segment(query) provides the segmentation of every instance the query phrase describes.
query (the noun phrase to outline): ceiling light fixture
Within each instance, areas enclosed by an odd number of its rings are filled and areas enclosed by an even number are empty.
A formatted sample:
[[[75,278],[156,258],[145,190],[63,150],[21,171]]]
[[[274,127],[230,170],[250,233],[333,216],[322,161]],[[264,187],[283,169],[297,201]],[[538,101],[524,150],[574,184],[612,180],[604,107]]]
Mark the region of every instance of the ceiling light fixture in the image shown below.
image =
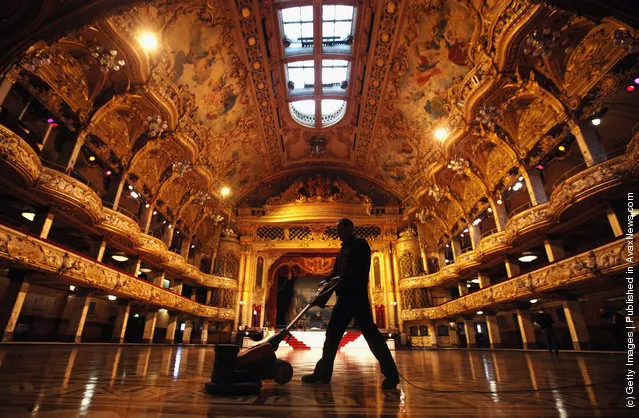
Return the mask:
[[[225,197],[229,195],[230,193],[230,188],[225,186],[226,187],[222,187],[220,192],[223,197]]]
[[[512,186],[512,190],[514,191],[518,191],[522,189],[524,184],[519,181],[519,182],[515,183],[516,184]]]
[[[111,301],[115,301],[117,298],[116,296],[112,295],[107,295],[107,299]]]
[[[129,258],[125,254],[120,252],[121,253],[116,253],[111,256],[112,259],[119,262],[123,262],[128,261]]]
[[[502,205],[503,203],[503,202],[501,198],[499,198],[496,203],[499,205]]]
[[[565,146],[561,145],[558,148],[558,149],[560,152],[564,152],[566,150]]]
[[[468,287],[466,288],[470,288],[471,286],[471,285],[469,282],[466,286]]]
[[[157,215],[157,210],[154,210],[152,214],[155,215]]]
[[[35,221],[34,220],[36,215],[35,212],[34,212],[30,210],[26,210],[21,213],[21,216],[31,222]]]
[[[88,159],[90,162],[94,162],[96,159],[96,157],[92,155],[91,156],[90,155]]]
[[[519,261],[529,263],[527,262],[531,262],[537,259],[539,257],[538,256],[531,252],[524,252],[518,259]]]
[[[438,140],[444,142],[442,141],[446,140],[449,135],[449,131],[445,128],[442,127],[435,130],[434,135],[434,137]]]
[[[480,222],[481,224],[482,219],[480,218],[476,218],[478,219],[475,219],[472,223],[473,226],[477,226]]]
[[[601,123],[601,119],[599,118],[595,118],[591,120],[591,123],[595,126],[599,126]]]
[[[487,212],[490,213],[492,213],[492,208],[488,207],[490,208],[487,208]]]
[[[128,189],[131,190],[133,190],[133,186],[132,185],[128,185]]]
[[[76,286],[72,285],[71,285],[69,286],[69,290],[73,292],[74,290],[75,292]]]
[[[536,169],[540,170],[540,171],[544,169],[544,165],[542,164],[538,164],[536,167]]]
[[[483,315],[483,311],[477,311],[476,314],[479,315]]]
[[[148,204],[147,202],[145,205],[145,208],[149,208],[150,206],[149,202]]]
[[[138,318],[139,316],[138,312],[137,314],[136,312],[133,316],[135,317],[133,318]]]
[[[110,170],[106,170],[105,173],[106,176],[110,176],[112,175],[112,171]]]
[[[152,269],[144,267],[145,268],[140,268],[140,272],[145,273],[149,273],[153,270]]]
[[[480,282],[478,278],[475,278],[471,280],[472,283],[479,284]]]
[[[139,35],[138,40],[143,49],[148,52],[152,51],[156,49],[158,45],[158,41],[156,37],[150,32],[143,32]]]
[[[140,196],[139,195],[136,191],[131,191],[130,194],[130,196],[136,199]]]
[[[536,299],[531,299],[530,302],[532,304],[534,304],[538,302],[538,300]]]
[[[627,86],[626,86],[625,90],[630,93],[634,92],[636,88],[634,85],[629,85]]]

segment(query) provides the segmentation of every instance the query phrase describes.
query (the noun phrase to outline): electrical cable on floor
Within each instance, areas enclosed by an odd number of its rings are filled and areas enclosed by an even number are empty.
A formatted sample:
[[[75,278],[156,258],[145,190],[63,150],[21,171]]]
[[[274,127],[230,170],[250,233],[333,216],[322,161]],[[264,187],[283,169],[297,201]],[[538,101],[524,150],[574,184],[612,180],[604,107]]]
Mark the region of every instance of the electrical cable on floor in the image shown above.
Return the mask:
[[[463,393],[486,394],[520,393],[538,392],[559,390],[573,388],[582,388],[608,384],[613,383],[612,381],[606,382],[599,382],[587,384],[578,384],[535,389],[521,389],[499,390],[491,391],[469,390],[446,390],[422,388],[414,384],[407,379],[400,373],[397,374],[410,385],[420,390],[431,392],[444,393]]]

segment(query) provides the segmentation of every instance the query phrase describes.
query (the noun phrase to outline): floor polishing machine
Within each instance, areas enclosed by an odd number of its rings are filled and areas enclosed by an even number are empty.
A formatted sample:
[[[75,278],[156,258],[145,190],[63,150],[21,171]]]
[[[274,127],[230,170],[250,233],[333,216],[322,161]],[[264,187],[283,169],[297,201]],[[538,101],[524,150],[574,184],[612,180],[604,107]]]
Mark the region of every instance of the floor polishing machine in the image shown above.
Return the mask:
[[[313,305],[323,309],[342,279],[338,276],[322,282],[312,295],[306,307],[282,330],[271,337],[265,342],[255,346],[239,354],[240,347],[235,344],[219,344],[215,346],[215,358],[211,381],[204,384],[204,390],[210,394],[220,396],[241,395],[259,393],[262,385],[262,380],[273,380],[279,384],[287,384],[293,376],[293,369],[290,363],[279,359],[275,355],[280,343],[291,336],[290,329]]]

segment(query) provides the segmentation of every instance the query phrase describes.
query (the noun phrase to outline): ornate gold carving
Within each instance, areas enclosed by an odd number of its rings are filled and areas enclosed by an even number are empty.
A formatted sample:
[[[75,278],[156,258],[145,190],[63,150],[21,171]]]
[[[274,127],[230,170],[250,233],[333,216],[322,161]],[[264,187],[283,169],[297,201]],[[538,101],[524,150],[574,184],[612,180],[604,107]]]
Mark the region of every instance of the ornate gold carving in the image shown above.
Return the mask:
[[[234,319],[234,310],[205,306],[147,282],[125,274],[107,266],[66,251],[52,244],[0,225],[0,260],[5,264],[36,270],[44,273],[53,281],[61,281],[74,283],[79,285],[103,290],[111,294],[130,298],[165,308],[216,320]]]
[[[13,170],[16,171],[19,176],[23,178],[27,185],[33,185],[41,173],[42,167],[37,153],[21,138],[3,125],[0,123],[0,159]]]
[[[268,199],[267,205],[272,206],[292,203],[336,202],[348,204],[360,204],[371,205],[372,202],[370,198],[358,192],[342,180],[325,177],[319,174],[304,181],[294,182],[289,188],[280,194]]]
[[[402,311],[401,316],[403,320],[433,319],[458,316],[466,312],[492,307],[498,304],[512,301],[561,288],[605,275],[624,270],[628,263],[626,261],[628,240],[620,239],[591,251],[586,252],[572,258],[558,262],[528,274],[516,277],[451,301],[437,307]],[[639,237],[636,233],[635,238]]]

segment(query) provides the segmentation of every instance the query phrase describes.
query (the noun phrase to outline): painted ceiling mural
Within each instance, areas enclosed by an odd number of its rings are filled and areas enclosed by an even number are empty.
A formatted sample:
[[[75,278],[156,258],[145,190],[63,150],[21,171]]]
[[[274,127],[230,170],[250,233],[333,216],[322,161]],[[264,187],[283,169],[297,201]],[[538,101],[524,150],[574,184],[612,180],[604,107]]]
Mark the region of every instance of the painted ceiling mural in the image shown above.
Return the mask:
[[[391,71],[391,83],[388,87],[376,133],[377,142],[373,148],[368,168],[375,171],[375,177],[393,186],[395,190],[407,189],[423,172],[440,152],[430,134],[434,124],[449,114],[448,92],[452,85],[462,79],[470,69],[468,54],[470,43],[477,26],[473,13],[464,2],[452,1],[437,1],[408,6],[401,32],[401,39]]]

